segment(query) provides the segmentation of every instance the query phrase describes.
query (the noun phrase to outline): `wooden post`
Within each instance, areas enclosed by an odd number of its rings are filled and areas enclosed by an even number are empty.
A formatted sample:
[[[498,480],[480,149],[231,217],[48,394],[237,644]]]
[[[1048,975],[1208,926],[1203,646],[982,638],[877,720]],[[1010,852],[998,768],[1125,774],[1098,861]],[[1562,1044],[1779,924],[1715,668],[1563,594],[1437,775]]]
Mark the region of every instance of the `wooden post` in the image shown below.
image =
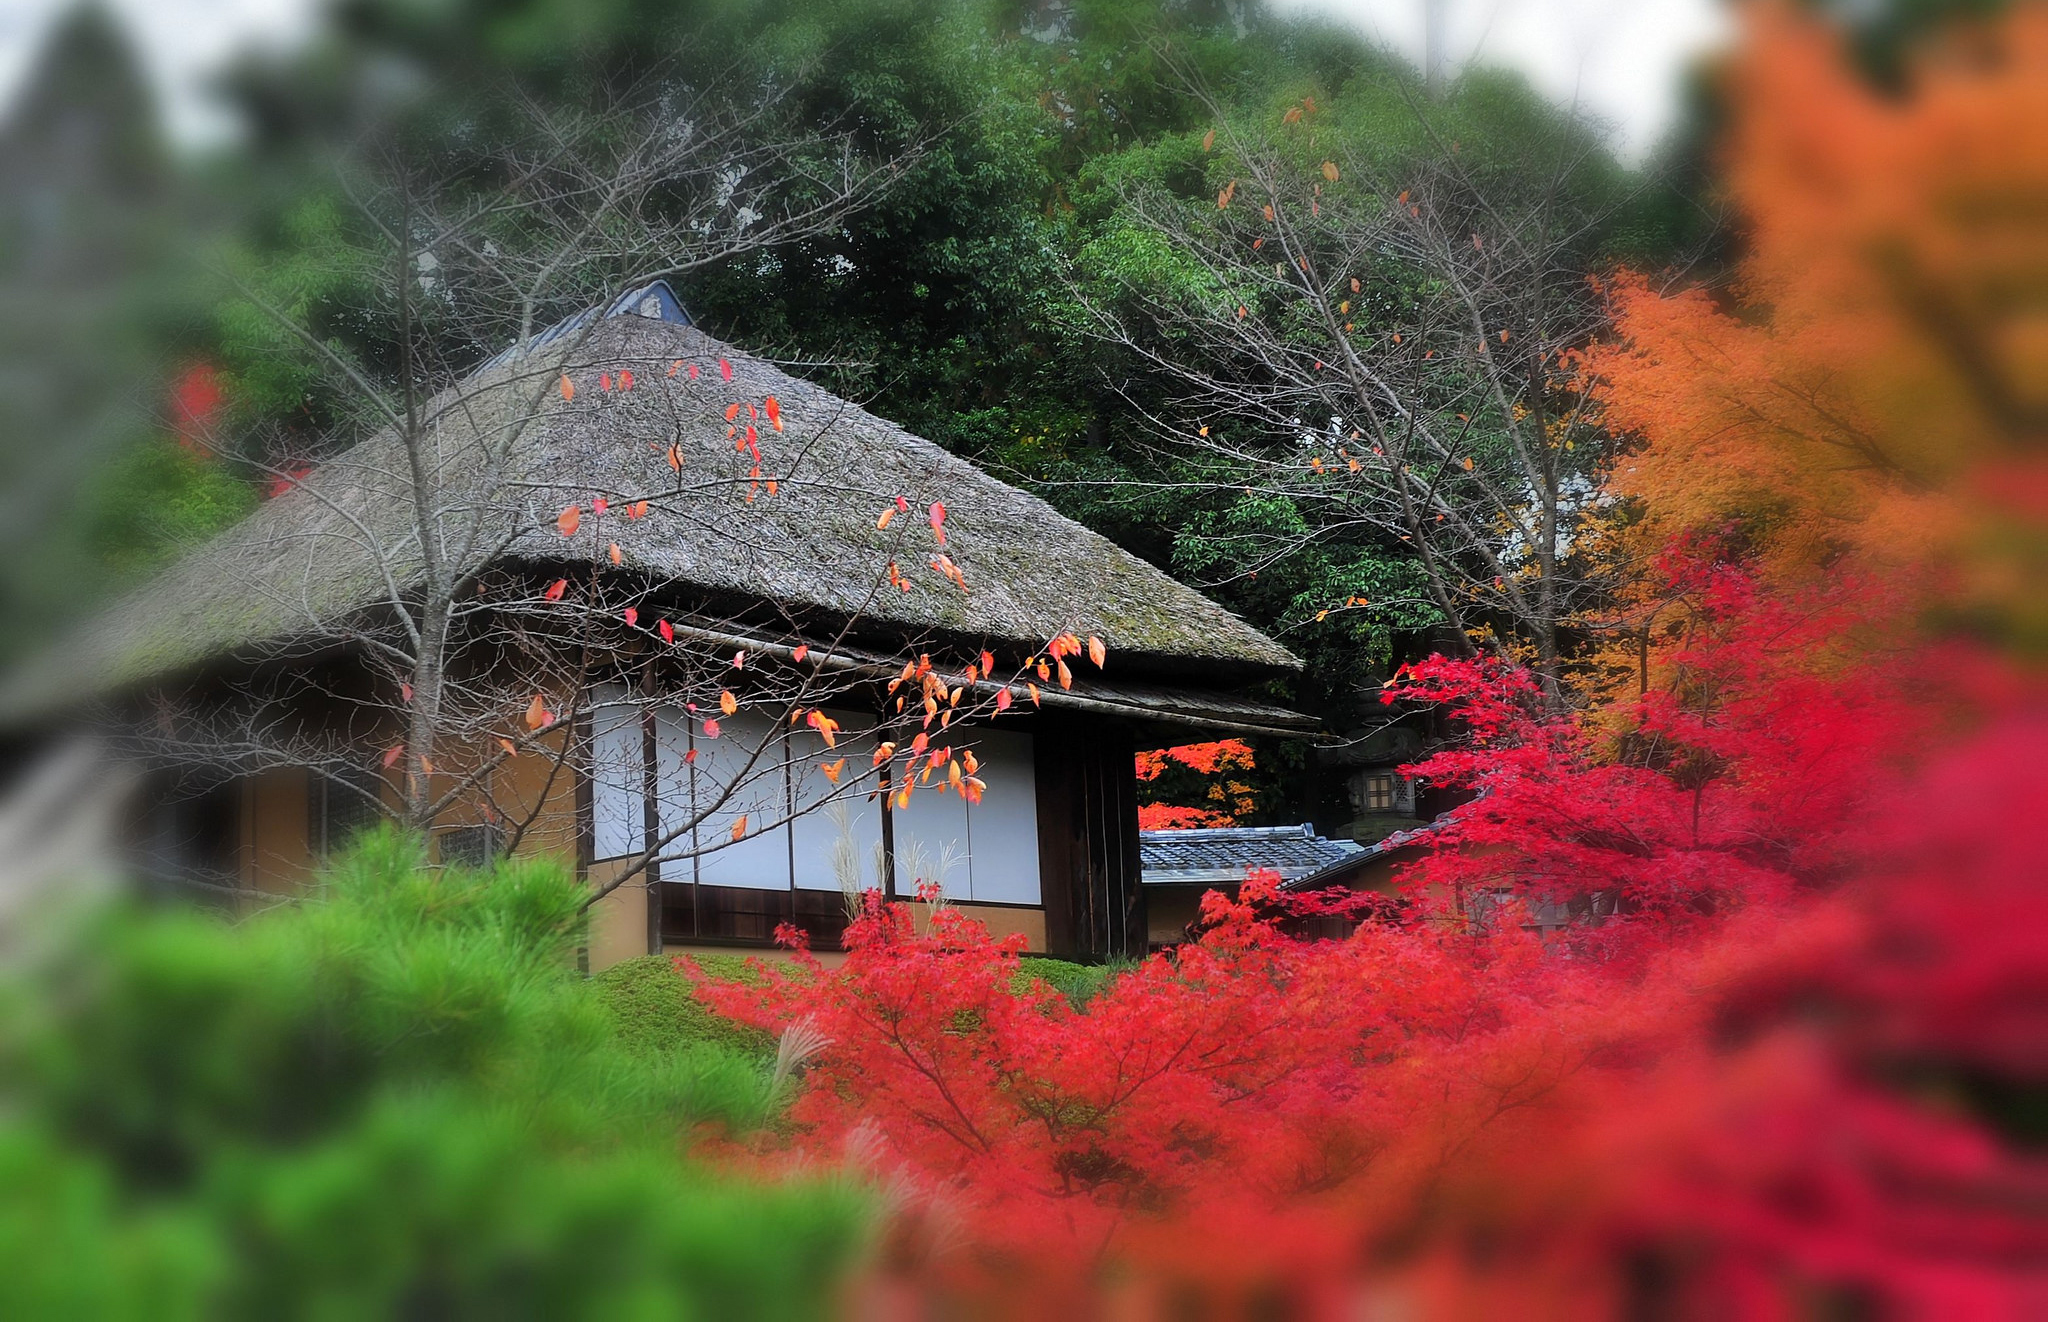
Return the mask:
[[[1091,962],[1144,955],[1149,932],[1139,856],[1134,740],[1129,729],[1112,721],[1048,713],[1041,716],[1034,733],[1042,899],[1046,913],[1048,954]]]

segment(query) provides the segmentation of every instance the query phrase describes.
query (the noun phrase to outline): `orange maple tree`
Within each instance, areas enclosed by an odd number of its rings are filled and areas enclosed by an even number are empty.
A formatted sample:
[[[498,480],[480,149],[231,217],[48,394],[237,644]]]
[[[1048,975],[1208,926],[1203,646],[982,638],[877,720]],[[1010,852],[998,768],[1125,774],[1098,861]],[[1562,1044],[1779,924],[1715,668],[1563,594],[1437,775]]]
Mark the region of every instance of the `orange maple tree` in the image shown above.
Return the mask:
[[[1623,276],[1610,290],[1618,337],[1586,358],[1609,424],[1644,442],[1614,475],[1617,491],[1641,498],[1648,520],[1640,545],[1654,547],[1675,532],[1736,528],[1779,574],[1807,574],[1853,555],[1890,576],[1931,574],[1944,591],[2013,608],[2017,584],[2048,563],[2038,528],[2048,500],[2048,252],[2048,7],[2030,3],[1994,27],[1964,29],[1922,54],[1904,94],[1890,97],[1857,78],[1829,27],[1769,5],[1747,14],[1751,37],[1727,73],[1733,121],[1725,153],[1726,190],[1742,220],[1745,255],[1726,298],[1699,287],[1664,293],[1647,276]],[[2024,612],[2032,632],[2045,623],[2036,607]]]

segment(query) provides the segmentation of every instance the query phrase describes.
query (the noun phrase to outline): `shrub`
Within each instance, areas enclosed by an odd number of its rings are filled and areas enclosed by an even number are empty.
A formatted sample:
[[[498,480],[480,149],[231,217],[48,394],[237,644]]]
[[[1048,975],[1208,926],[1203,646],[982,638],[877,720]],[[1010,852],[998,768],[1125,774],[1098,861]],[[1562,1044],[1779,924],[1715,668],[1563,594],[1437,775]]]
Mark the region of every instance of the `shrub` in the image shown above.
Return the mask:
[[[60,960],[13,979],[0,1003],[0,1097],[12,1121],[0,1143],[0,1315],[201,1317],[646,1315],[804,1317],[819,1313],[860,1239],[866,1208],[851,1187],[814,1180],[764,1183],[717,1177],[678,1155],[681,1132],[751,1130],[774,1115],[773,1096],[758,1054],[702,1037],[656,1053],[619,1026],[616,1009],[573,969],[581,890],[558,866],[514,860],[487,874],[423,868],[416,842],[386,831],[366,837],[307,900],[237,924],[196,912],[117,909],[90,920]]]
[[[1064,997],[1076,1009],[1083,1008],[1128,966],[1118,965],[1086,965],[1048,957],[1025,956],[1018,959],[1015,986],[1019,993],[1028,990],[1034,980],[1041,981]]]
[[[592,982],[612,1016],[620,1042],[633,1051],[659,1055],[698,1044],[709,1044],[751,1057],[773,1059],[775,1038],[711,1012],[693,995],[694,982],[668,956],[650,955],[626,960],[594,976]],[[742,956],[697,955],[692,958],[709,976],[728,981],[746,981],[751,974]]]

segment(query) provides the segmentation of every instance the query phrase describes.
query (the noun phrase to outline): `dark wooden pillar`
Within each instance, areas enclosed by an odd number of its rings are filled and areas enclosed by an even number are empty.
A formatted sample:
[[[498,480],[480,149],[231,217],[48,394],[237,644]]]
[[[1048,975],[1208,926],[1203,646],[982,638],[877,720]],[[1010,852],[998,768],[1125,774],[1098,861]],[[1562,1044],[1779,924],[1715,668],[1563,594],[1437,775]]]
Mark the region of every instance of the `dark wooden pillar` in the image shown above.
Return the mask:
[[[1034,751],[1042,898],[1046,913],[1048,954],[1087,961],[1143,956],[1148,932],[1139,853],[1134,741],[1130,730],[1112,721],[1046,712],[1036,726]]]

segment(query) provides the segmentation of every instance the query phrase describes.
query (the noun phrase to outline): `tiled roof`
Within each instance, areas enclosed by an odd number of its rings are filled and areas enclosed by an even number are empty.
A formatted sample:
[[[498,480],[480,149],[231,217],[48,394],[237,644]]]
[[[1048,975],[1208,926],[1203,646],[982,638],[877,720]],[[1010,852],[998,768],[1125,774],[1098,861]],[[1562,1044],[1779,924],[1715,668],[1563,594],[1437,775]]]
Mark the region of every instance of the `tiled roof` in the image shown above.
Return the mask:
[[[1398,831],[1369,846],[1360,847],[1360,853],[1346,857],[1361,862],[1366,859],[1379,857],[1402,850],[1427,844],[1433,834],[1447,826],[1452,819],[1448,814],[1410,830]],[[1283,890],[1315,890],[1325,881],[1316,872],[1283,879]]]
[[[1140,836],[1143,883],[1150,884],[1228,883],[1242,881],[1250,868],[1273,869],[1286,881],[1307,876],[1366,851],[1353,841],[1324,839],[1316,834],[1311,823],[1294,826],[1207,828],[1142,831]]]

